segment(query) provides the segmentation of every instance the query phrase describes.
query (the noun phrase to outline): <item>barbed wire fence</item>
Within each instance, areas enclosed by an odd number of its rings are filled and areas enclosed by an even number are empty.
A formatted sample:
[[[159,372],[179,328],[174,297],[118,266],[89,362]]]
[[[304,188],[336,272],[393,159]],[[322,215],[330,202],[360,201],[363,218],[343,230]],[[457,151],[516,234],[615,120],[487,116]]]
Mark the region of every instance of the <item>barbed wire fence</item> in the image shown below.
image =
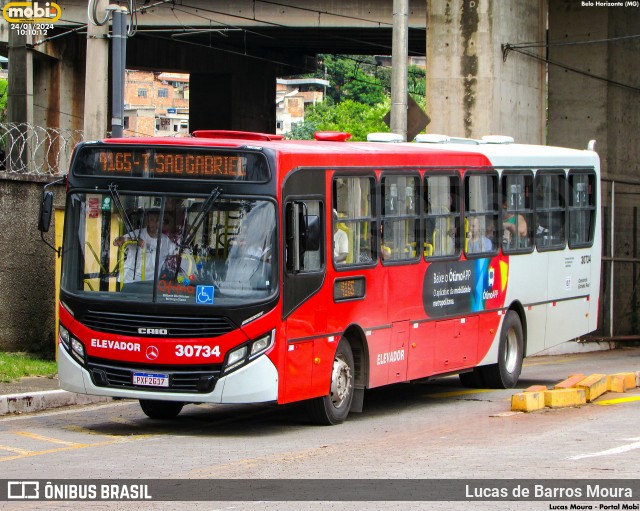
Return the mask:
[[[0,123],[0,172],[11,174],[50,176],[60,176],[67,173],[69,162],[74,146],[84,139],[83,130],[43,127],[27,123]]]

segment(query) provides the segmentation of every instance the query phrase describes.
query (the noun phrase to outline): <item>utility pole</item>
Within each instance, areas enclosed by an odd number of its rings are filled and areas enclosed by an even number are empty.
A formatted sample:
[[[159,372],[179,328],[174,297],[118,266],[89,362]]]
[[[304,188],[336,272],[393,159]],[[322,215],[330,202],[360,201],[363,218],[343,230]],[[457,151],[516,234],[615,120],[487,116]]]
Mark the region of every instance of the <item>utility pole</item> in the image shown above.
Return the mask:
[[[106,139],[107,131],[108,79],[109,44],[108,31],[109,33],[108,16],[106,10],[109,0],[93,0],[90,4],[90,8],[94,6],[93,12],[99,17],[104,19],[100,25],[91,19],[88,20],[86,61],[85,84],[84,124],[84,136],[86,140]]]
[[[125,77],[126,55],[127,25],[127,16],[128,10],[124,7],[120,7],[113,10],[112,29],[112,133],[113,138],[120,138],[123,136],[124,114],[124,83]]]
[[[405,142],[407,138],[408,85],[408,0],[393,0],[393,23],[392,46],[392,66],[390,131],[401,136]]]

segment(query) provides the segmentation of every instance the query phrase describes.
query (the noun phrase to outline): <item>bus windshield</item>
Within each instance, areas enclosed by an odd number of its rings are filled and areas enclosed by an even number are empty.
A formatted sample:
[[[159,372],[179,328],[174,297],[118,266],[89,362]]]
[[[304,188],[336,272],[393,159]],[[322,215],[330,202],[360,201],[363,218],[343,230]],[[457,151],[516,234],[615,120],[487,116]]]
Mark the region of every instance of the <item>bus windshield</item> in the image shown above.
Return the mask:
[[[106,193],[74,193],[70,196],[65,227],[62,280],[62,291],[96,299],[159,303],[190,304],[198,306],[234,305],[263,300],[276,293],[277,283],[275,252],[275,205],[267,200],[219,198],[217,189],[208,197],[195,197],[172,195],[145,195],[120,192],[114,186]]]

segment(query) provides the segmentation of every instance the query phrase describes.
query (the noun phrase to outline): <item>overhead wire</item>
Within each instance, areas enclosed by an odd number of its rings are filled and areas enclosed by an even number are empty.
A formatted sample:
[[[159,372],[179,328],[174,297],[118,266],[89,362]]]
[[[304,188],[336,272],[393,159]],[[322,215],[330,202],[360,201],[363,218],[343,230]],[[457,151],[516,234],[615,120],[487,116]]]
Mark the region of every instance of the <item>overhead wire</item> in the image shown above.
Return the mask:
[[[516,47],[506,44],[502,44],[503,58],[505,63],[509,52],[513,51],[550,65],[556,66],[569,71],[616,86],[635,92],[640,92],[640,87],[627,84],[606,78],[578,68],[549,59],[528,51],[520,47]]]

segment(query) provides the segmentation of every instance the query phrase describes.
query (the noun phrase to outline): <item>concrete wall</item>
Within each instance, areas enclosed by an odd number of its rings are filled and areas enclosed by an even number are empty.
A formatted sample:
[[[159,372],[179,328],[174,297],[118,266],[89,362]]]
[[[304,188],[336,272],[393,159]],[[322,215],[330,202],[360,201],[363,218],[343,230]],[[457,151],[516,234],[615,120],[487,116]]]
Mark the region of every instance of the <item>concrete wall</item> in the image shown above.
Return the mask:
[[[427,9],[427,112],[432,119],[427,132],[475,138],[490,134],[512,135],[519,143],[545,143],[545,65],[535,60],[512,52],[504,63],[501,44],[545,40],[546,1],[542,0],[515,0],[507,2],[497,2],[466,0],[453,0],[446,2],[429,1]]]
[[[585,149],[589,140],[595,139],[603,170],[602,197],[604,228],[604,256],[612,255],[609,238],[611,215],[611,181],[616,180],[614,223],[614,257],[626,259],[639,258],[638,239],[640,235],[638,212],[640,204],[640,146],[637,142],[637,134],[640,130],[640,111],[638,70],[640,66],[640,42],[637,38],[587,44],[549,46],[549,59],[607,80],[601,80],[554,65],[549,65],[549,144]],[[578,2],[550,2],[549,23],[549,41],[566,43],[614,39],[638,33],[640,22],[640,10],[633,7],[590,7]],[[640,313],[638,309],[638,292],[640,265],[616,260],[614,268],[613,288],[610,276],[610,263],[603,265],[603,303],[607,305],[601,319],[604,334],[624,335],[640,333]],[[609,320],[608,304],[612,296],[614,301],[613,325]],[[631,85],[636,91],[622,85]]]
[[[28,181],[22,176],[18,176],[0,173],[0,224],[0,252],[3,256],[0,266],[0,351],[34,351],[53,354],[55,347],[54,343],[55,313],[54,307],[55,289],[55,252],[41,241],[37,225],[42,188],[46,181],[34,182],[31,176]],[[57,203],[64,200],[63,188],[56,192]],[[53,225],[46,238],[53,242]]]

